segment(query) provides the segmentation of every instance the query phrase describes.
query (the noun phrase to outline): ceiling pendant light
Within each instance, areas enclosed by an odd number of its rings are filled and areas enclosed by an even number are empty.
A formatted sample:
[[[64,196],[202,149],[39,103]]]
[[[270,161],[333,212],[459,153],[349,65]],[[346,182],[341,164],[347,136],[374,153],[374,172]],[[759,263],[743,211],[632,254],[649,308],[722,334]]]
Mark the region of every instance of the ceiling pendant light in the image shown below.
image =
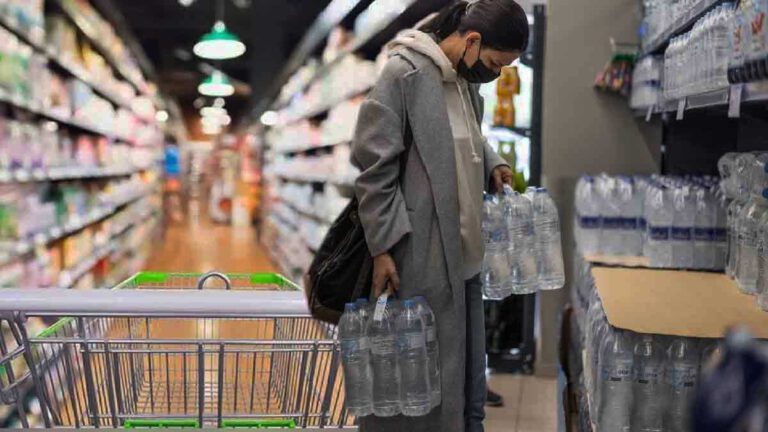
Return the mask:
[[[245,44],[234,34],[228,31],[223,21],[217,21],[210,32],[203,35],[199,41],[193,46],[193,52],[199,57],[214,60],[219,60],[232,59],[240,56],[244,54],[246,50]]]
[[[206,96],[217,97],[227,97],[233,95],[235,90],[226,75],[224,75],[221,71],[215,70],[212,74],[203,81],[198,87],[199,93]]]

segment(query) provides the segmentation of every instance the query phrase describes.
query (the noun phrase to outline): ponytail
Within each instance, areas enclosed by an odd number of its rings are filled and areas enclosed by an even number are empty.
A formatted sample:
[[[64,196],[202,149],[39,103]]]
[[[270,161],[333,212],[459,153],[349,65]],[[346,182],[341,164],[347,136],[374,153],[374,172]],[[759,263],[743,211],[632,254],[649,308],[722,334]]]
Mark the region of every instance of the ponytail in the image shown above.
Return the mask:
[[[466,14],[469,3],[463,0],[460,0],[444,8],[432,19],[423,26],[421,30],[427,33],[431,33],[437,36],[438,40],[443,40],[458,30],[461,23],[462,17]]]
[[[434,34],[440,42],[455,32],[463,34],[469,31],[475,31],[481,34],[483,45],[489,47],[501,50],[518,50],[523,51],[527,48],[529,36],[529,26],[526,14],[521,6],[513,0],[477,0],[469,1],[459,0],[443,9],[419,29],[425,32]]]

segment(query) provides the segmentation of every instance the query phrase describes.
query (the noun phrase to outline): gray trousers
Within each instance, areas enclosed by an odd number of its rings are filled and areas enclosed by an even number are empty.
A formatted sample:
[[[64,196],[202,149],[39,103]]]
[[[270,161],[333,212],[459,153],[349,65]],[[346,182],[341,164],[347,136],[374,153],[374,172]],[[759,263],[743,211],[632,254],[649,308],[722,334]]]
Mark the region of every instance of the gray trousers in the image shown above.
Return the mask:
[[[482,293],[482,285],[479,275],[466,281],[465,288],[465,298],[467,315],[466,320],[466,367],[465,390],[465,410],[464,415],[466,432],[484,432],[483,422],[485,415],[484,407],[486,399],[486,380],[485,371],[486,365],[484,307]]]

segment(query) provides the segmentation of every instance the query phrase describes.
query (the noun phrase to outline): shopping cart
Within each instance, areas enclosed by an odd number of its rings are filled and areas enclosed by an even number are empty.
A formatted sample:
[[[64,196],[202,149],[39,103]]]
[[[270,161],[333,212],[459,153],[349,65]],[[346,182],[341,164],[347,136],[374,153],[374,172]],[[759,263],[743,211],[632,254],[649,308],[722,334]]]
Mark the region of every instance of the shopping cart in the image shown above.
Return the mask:
[[[25,386],[33,385],[39,397],[41,424],[47,427],[304,427],[309,428],[352,427],[354,420],[346,412],[338,345],[334,328],[310,318],[303,294],[293,283],[276,274],[190,274],[140,273],[111,290],[60,290],[14,289],[0,291],[0,326],[11,335],[11,344],[0,337],[0,402],[11,405],[21,414],[24,410],[20,394]],[[34,317],[57,321],[36,336],[28,335],[25,322]],[[27,427],[26,415],[21,416],[21,425]]]

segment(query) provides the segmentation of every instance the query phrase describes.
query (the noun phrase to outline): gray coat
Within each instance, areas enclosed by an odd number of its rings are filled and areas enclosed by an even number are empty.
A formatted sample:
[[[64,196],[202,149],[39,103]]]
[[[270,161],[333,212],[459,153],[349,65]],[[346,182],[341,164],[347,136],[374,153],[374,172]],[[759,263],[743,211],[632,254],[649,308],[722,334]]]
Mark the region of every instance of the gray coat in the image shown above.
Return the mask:
[[[403,49],[390,58],[375,87],[361,107],[352,148],[353,163],[362,171],[355,184],[361,219],[369,248],[373,256],[388,252],[393,255],[401,280],[401,298],[424,295],[436,314],[442,377],[442,404],[426,416],[417,418],[398,416],[391,418],[367,417],[361,420],[361,431],[413,431],[460,432],[464,430],[465,337],[466,333],[465,284],[462,273],[462,248],[460,230],[456,164],[454,145],[443,89],[442,73],[430,58],[411,50]],[[485,178],[489,179],[493,168],[506,164],[485,142],[483,151]],[[474,87],[472,103],[479,122],[482,116],[482,100]],[[405,156],[404,136],[408,118],[414,140]],[[402,159],[406,161],[404,171],[401,167]]]

